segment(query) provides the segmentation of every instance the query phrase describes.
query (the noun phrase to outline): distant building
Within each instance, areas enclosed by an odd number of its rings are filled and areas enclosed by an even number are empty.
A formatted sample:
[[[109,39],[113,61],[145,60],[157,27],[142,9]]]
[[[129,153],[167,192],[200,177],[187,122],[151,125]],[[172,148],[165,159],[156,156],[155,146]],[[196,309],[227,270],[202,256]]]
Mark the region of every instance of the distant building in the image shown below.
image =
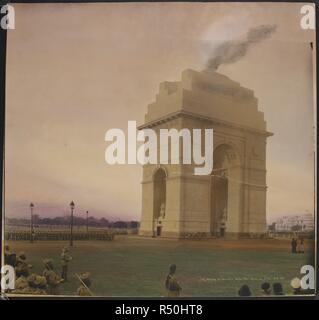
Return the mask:
[[[275,223],[275,231],[288,231],[286,232],[295,231],[313,231],[314,229],[314,217],[310,214],[302,214],[304,215],[284,216],[283,216],[277,219]]]

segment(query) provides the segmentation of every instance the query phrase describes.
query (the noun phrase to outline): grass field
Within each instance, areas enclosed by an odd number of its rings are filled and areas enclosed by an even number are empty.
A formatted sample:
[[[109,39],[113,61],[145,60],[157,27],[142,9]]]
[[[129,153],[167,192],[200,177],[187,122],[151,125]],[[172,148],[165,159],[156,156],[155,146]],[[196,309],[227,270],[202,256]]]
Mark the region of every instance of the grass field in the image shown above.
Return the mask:
[[[88,271],[92,273],[92,290],[95,295],[104,296],[166,296],[164,284],[169,264],[177,264],[177,278],[183,288],[182,296],[236,296],[240,286],[248,283],[254,295],[261,295],[260,286],[263,281],[276,282],[282,282],[286,294],[291,294],[290,281],[293,277],[300,276],[300,267],[311,262],[312,243],[306,243],[306,254],[290,254],[290,242],[286,240],[250,240],[232,241],[214,239],[197,241],[183,240],[178,241],[172,240],[140,238],[136,236],[117,236],[114,241],[76,241],[70,251],[73,259],[69,267],[69,281],[61,286],[61,293],[68,295],[74,295],[79,284],[73,273]],[[60,271],[60,259],[61,249],[68,243],[60,241],[54,242],[45,241],[32,243],[21,241],[12,241],[8,243],[14,252],[25,251],[35,273],[43,273],[42,259],[49,257],[54,259],[56,270]]]

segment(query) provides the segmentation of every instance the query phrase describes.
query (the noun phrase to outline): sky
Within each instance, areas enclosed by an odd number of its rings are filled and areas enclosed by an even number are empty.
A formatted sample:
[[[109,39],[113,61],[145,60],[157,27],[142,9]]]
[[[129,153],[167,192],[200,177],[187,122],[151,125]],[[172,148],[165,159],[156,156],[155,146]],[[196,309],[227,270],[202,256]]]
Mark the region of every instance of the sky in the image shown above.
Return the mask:
[[[76,207],[75,214],[84,217],[87,209],[92,216],[114,219],[139,219],[141,211],[141,192],[142,168],[139,164],[111,166],[105,162],[104,155],[107,144],[104,140],[106,131],[112,128],[127,129],[127,120],[135,120],[141,125],[149,103],[154,102],[160,82],[180,80],[183,69],[203,70],[213,48],[223,41],[234,39],[246,33],[249,28],[264,24],[276,24],[278,29],[271,37],[250,49],[244,57],[235,63],[220,66],[218,71],[254,91],[267,122],[267,130],[275,133],[267,141],[267,221],[271,222],[281,215],[312,213],[314,198],[314,156],[313,60],[309,42],[315,41],[315,30],[303,30],[300,25],[302,3],[136,3],[94,3],[88,4],[14,4],[16,29],[8,31],[7,48],[6,98],[5,173],[5,214],[10,217],[29,217],[29,202],[35,203],[35,213],[44,216],[57,216],[69,214],[69,204],[73,199]]]

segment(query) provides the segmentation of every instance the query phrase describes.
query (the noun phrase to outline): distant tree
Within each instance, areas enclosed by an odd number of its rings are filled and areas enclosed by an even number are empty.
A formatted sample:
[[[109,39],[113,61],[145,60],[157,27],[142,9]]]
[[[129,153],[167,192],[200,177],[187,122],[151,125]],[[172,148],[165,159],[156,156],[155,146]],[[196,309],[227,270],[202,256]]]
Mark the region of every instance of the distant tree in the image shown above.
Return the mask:
[[[52,219],[48,218],[44,218],[42,219],[41,220],[41,224],[50,225],[52,225]]]
[[[103,227],[108,227],[109,225],[109,221],[107,219],[103,218],[102,217],[99,221],[100,226]]]
[[[131,221],[130,224],[130,228],[135,229],[139,227],[139,222],[135,221]]]
[[[81,226],[87,225],[86,224],[86,219],[85,219],[81,217],[75,216],[73,222],[74,220],[74,225]]]
[[[302,226],[300,225],[295,225],[291,227],[291,231],[301,231],[302,230]]]
[[[39,224],[40,220],[40,219],[39,215],[35,214],[33,216],[33,223],[35,224]]]
[[[268,230],[271,231],[275,231],[276,229],[276,223],[275,222],[273,223],[272,224],[268,226]]]
[[[88,219],[89,226],[94,227],[109,227],[125,229],[126,228],[130,228],[135,229],[139,227],[139,221],[125,221],[119,220],[114,222],[110,222],[110,221],[103,217],[98,219],[92,216],[91,215]],[[34,223],[38,226],[42,225],[46,225],[50,226],[52,225],[63,226],[70,225],[70,219],[71,219],[70,215],[61,216],[53,217],[42,217],[38,215],[34,215]],[[6,218],[5,221],[6,225],[11,225],[15,226],[28,225],[30,224],[30,219],[12,218]],[[86,226],[87,222],[86,217],[74,215],[73,220],[75,226]]]
[[[68,220],[64,217],[56,217],[52,219],[52,224],[57,225],[64,225],[68,224]]]
[[[91,217],[88,218],[89,224],[89,226],[97,227],[101,225],[99,225],[99,220],[91,216]]]
[[[121,221],[117,221],[113,223],[112,227],[115,228],[127,228],[127,222]]]

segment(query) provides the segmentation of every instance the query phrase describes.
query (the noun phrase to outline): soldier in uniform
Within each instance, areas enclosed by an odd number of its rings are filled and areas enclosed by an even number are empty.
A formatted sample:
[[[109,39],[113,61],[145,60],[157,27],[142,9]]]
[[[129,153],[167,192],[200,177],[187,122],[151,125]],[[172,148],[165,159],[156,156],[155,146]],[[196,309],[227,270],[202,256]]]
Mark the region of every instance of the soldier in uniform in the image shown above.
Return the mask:
[[[48,294],[53,295],[59,295],[60,293],[60,283],[63,282],[63,279],[54,271],[53,262],[51,259],[44,259],[43,262],[45,268],[43,272],[43,276],[44,276],[47,282],[48,288]]]
[[[166,278],[165,286],[167,290],[167,293],[168,297],[178,297],[180,296],[180,292],[182,289],[181,287],[175,278],[176,266],[175,264],[171,264],[169,268],[169,273]]]
[[[47,286],[47,282],[45,277],[36,274],[32,274],[27,278],[28,284],[28,288],[27,290],[29,294],[41,295],[45,295],[48,293],[46,292]]]
[[[92,293],[90,289],[89,289],[91,286],[91,282],[90,273],[86,272],[79,275],[79,279],[81,284],[79,288],[77,290],[77,295],[82,296],[92,296]]]
[[[10,247],[7,245],[5,245],[5,249],[4,258],[5,265],[9,265],[13,267],[15,267],[16,263],[16,254],[14,252],[10,251]]]
[[[251,291],[248,285],[244,285],[239,289],[238,294],[241,297],[247,297],[252,295]]]
[[[224,237],[225,235],[226,226],[227,218],[227,212],[225,207],[221,212],[220,224],[220,228],[219,235],[220,237]]]
[[[290,283],[293,290],[293,294],[296,295],[301,294],[301,283],[300,279],[296,277],[291,280],[291,283]]]
[[[305,252],[304,245],[304,239],[301,235],[299,238],[298,249],[298,253],[303,253]]]
[[[64,247],[62,251],[61,258],[61,264],[62,268],[61,277],[64,281],[67,281],[68,268],[68,264],[72,259],[73,258],[69,255],[69,251],[67,247]]]
[[[161,203],[160,212],[160,218],[161,216],[164,220],[165,216],[165,203],[163,203],[165,202]]]
[[[273,291],[274,295],[284,295],[283,290],[282,284],[278,282],[276,283],[274,283],[273,286]]]
[[[297,240],[293,237],[291,241],[291,252],[295,254],[296,252],[297,254]]]
[[[262,292],[262,294],[265,296],[267,296],[271,294],[271,288],[270,283],[266,282],[264,282],[264,284],[263,282],[261,286]]]
[[[15,288],[11,293],[17,294],[21,294],[25,293],[26,289],[28,289],[29,286],[27,278],[23,276],[22,276],[18,278],[17,278],[15,282]]]
[[[27,260],[26,255],[24,252],[20,252],[17,256],[15,270],[17,278],[18,277],[22,276],[27,277],[30,275],[30,270],[32,267],[32,265],[28,264]]]

